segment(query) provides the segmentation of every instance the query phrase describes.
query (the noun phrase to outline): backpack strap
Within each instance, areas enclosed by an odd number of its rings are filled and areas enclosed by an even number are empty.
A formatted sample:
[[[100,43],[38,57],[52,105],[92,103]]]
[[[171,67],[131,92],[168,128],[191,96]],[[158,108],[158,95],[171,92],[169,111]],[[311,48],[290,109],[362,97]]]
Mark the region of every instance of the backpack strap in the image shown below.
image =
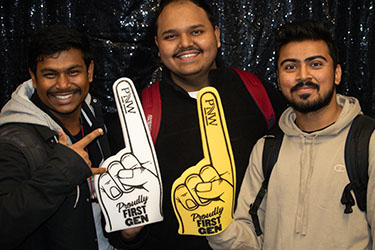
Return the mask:
[[[267,122],[268,129],[269,129],[275,125],[275,115],[271,102],[267,93],[263,85],[259,79],[253,74],[249,72],[241,70],[238,69],[233,67],[232,69],[233,69],[239,74],[241,78],[248,90],[250,94],[263,114]]]
[[[371,136],[375,128],[375,121],[373,118],[363,115],[358,115],[353,121],[346,139],[345,150],[345,163],[350,183],[345,188],[341,199],[341,203],[346,206],[344,213],[352,213],[352,207],[355,203],[350,191],[353,190],[357,201],[357,204],[360,210],[366,212],[367,200],[368,172],[368,168],[369,144]]]
[[[159,81],[157,81],[150,86],[142,90],[142,104],[147,123],[149,128],[154,145],[155,145],[160,127],[161,119],[161,114],[162,110],[161,106],[160,85]]]
[[[275,126],[270,130],[264,138],[265,138],[262,157],[262,166],[264,178],[260,189],[254,201],[250,206],[249,214],[250,214],[252,219],[257,236],[260,236],[262,233],[257,212],[266,193],[267,192],[268,184],[272,170],[278,158],[279,153],[284,135],[282,131],[279,126]]]

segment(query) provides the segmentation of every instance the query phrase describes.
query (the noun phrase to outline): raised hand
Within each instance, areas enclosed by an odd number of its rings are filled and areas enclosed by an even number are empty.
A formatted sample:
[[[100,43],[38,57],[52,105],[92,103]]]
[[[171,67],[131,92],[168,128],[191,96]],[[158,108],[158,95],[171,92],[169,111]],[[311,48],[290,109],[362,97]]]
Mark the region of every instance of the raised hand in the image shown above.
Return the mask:
[[[67,146],[80,155],[80,156],[87,164],[90,168],[93,174],[93,175],[98,174],[104,173],[106,170],[105,168],[91,168],[92,164],[89,158],[89,156],[86,150],[85,149],[87,146],[89,144],[95,139],[99,136],[103,135],[103,130],[100,128],[93,131],[87,135],[77,142],[71,145],[68,145],[68,140],[67,136],[62,129],[58,129],[58,141],[59,143]]]
[[[121,150],[115,155],[110,157],[103,162],[101,166],[108,169],[107,173],[95,177],[95,185],[97,197],[106,221],[105,229],[108,232],[138,227],[140,231],[140,226],[159,221],[163,219],[162,214],[161,202],[162,196],[162,186],[156,156],[153,145],[144,116],[143,111],[133,84],[129,78],[121,78],[114,83],[113,87],[119,116],[123,132],[125,144],[125,148]]]
[[[215,88],[211,87],[206,87],[199,92],[197,97],[199,119],[204,157],[199,163],[185,171],[173,184],[171,197],[174,208],[179,224],[178,232],[181,234],[199,235],[204,236],[217,234],[224,230],[230,223],[233,217],[235,190],[236,181],[235,174],[235,165],[224,115],[219,95]]]

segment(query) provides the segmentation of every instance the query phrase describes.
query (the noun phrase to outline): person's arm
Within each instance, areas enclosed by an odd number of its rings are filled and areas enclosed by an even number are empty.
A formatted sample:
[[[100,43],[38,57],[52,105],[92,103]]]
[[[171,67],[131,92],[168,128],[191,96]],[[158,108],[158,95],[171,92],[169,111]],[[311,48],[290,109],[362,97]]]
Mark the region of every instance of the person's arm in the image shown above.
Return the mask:
[[[260,139],[254,147],[250,156],[249,165],[246,171],[242,184],[238,198],[237,206],[232,223],[221,233],[214,236],[208,236],[207,238],[211,247],[214,249],[261,249],[263,244],[263,235],[258,237],[256,234],[249,212],[250,206],[254,201],[263,181],[262,162],[262,155],[264,139]],[[264,215],[265,199],[264,199],[258,211],[259,221],[263,230],[264,220]]]
[[[1,223],[0,232],[1,237],[0,242],[2,249],[12,249],[21,243],[49,218],[59,207],[69,193],[75,190],[76,186],[84,182],[92,174],[90,169],[82,158],[72,150],[62,144],[57,144],[53,150],[44,167],[30,171],[27,160],[19,148],[8,143],[0,143],[0,219]]]
[[[369,159],[368,174],[369,176],[367,194],[367,217],[371,232],[372,242],[372,249],[375,249],[375,195],[375,134],[373,131],[373,133],[370,140],[369,149]]]

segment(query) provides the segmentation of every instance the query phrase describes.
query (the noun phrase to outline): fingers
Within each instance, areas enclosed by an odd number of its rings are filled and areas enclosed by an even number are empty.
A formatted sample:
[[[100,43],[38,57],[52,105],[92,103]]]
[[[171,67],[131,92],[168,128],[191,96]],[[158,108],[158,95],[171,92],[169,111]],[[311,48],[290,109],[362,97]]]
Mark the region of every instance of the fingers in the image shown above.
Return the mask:
[[[93,175],[97,174],[101,174],[106,172],[108,170],[105,168],[91,168],[92,173]]]
[[[109,199],[114,200],[116,200],[122,196],[122,192],[118,186],[116,184],[109,174],[105,173],[98,177],[98,186],[100,187],[100,191],[105,193]]]
[[[120,182],[118,175],[119,172],[125,169],[121,163],[122,162],[117,161],[113,161],[108,167],[108,172],[111,177],[112,177],[116,185],[120,188],[122,192],[131,192],[134,188],[131,187],[123,184],[123,183]]]
[[[113,90],[115,98],[122,129],[124,136],[125,146],[127,153],[132,153],[135,155],[143,154],[147,153],[148,155],[143,158],[147,159],[152,159],[151,152],[152,152],[150,148],[149,152],[144,148],[153,145],[150,136],[147,134],[148,130],[147,124],[144,118],[142,106],[133,83],[129,78],[120,78],[115,82],[113,86]]]
[[[66,145],[68,144],[68,140],[67,136],[62,129],[58,129],[58,142],[61,144]]]
[[[203,199],[212,200],[223,200],[225,203],[225,198],[222,196],[226,193],[230,194],[233,189],[233,186],[225,180],[223,179],[219,179],[221,180],[216,180],[212,182],[200,183],[197,184],[196,189],[197,195]],[[228,199],[227,202],[229,202]]]
[[[196,188],[197,184],[203,182],[203,181],[199,175],[197,174],[192,174],[186,178],[185,184],[187,188],[196,202],[200,205],[205,205],[210,202],[209,201],[205,199],[201,199],[197,194],[196,192]]]
[[[119,172],[118,175],[119,181],[124,185],[131,187],[141,187],[146,190],[149,191],[153,188],[154,188],[160,185],[157,176],[156,176],[149,170],[143,167],[136,167],[138,168],[130,169],[126,169]]]
[[[103,129],[99,128],[90,133],[84,137],[79,141],[74,145],[84,148],[100,135],[103,135]]]
[[[204,156],[219,173],[226,172],[233,172],[234,164],[234,160],[228,134],[223,110],[218,92],[213,87],[209,87],[198,93],[198,110],[203,150]]]
[[[186,210],[191,211],[196,209],[200,206],[198,204],[191,194],[188,189],[185,185],[182,184],[175,188],[175,190],[174,197],[177,204],[175,205],[180,205]]]

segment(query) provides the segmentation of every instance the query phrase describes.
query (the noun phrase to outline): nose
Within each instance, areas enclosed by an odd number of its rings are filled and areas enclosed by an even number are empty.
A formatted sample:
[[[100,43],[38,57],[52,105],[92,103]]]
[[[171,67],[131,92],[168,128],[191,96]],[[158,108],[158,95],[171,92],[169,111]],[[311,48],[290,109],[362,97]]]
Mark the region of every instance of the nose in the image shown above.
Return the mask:
[[[183,33],[181,36],[180,42],[180,46],[184,48],[185,48],[189,47],[193,45],[193,40],[191,36],[189,34]]]
[[[300,66],[297,76],[297,81],[301,81],[304,82],[312,79],[308,66],[303,64],[303,65]]]
[[[69,85],[69,80],[66,74],[62,73],[58,75],[57,80],[57,88],[60,89],[64,89],[68,88],[70,84]]]

